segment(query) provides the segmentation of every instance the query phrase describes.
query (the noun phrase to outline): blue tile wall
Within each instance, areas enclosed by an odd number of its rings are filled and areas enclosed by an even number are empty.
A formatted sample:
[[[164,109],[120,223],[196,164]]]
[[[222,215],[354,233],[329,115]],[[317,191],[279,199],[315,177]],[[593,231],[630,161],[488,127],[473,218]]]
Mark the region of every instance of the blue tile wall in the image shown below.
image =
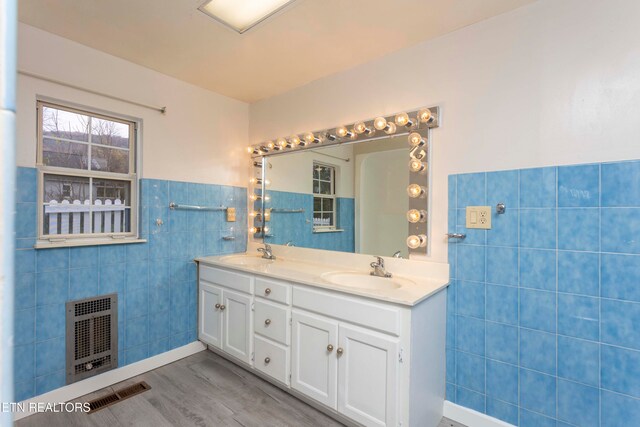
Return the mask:
[[[195,341],[197,337],[196,308],[197,295],[195,257],[246,251],[247,197],[246,188],[146,179],[141,179],[140,234],[148,243],[34,250],[36,231],[36,170],[32,168],[18,168],[16,198],[16,267],[14,367],[16,401],[20,401],[65,385],[65,301],[118,292],[119,366],[123,366]],[[170,201],[178,203],[218,206],[236,206],[237,222],[227,223],[223,212],[173,211],[168,208]],[[224,241],[222,236],[235,235],[235,241]],[[155,225],[158,218],[163,220],[163,226]]]
[[[276,244],[285,244],[289,242],[296,246],[300,247],[347,252],[355,252],[355,199],[337,197],[337,217],[338,227],[344,231],[325,233],[313,233],[313,195],[309,194],[277,191],[268,191],[271,199],[266,206],[273,208],[286,209],[304,209],[304,213],[287,213],[273,212],[269,224],[271,237],[267,237],[266,242]]]
[[[464,241],[450,241],[448,250],[451,276],[447,305],[447,400],[492,416],[517,426],[617,426],[637,424],[640,417],[640,161],[620,162],[456,175],[449,176],[449,230],[468,234]],[[464,209],[469,205],[494,205],[504,201],[508,208],[504,215],[493,214],[491,230],[466,230]]]

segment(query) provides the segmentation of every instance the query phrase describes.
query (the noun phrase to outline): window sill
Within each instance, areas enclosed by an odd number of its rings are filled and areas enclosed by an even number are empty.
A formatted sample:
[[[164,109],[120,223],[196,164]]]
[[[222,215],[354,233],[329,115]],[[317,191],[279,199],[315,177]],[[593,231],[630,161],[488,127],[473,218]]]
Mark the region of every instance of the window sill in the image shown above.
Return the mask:
[[[326,233],[330,233],[343,232],[346,230],[342,229],[314,229],[313,232],[315,234]]]
[[[37,240],[34,246],[34,249],[44,249],[68,247],[97,246],[123,244],[128,244],[147,243],[146,239],[131,237],[132,238],[116,239],[109,238],[89,239],[71,239],[64,241],[56,241],[52,242],[47,240]]]

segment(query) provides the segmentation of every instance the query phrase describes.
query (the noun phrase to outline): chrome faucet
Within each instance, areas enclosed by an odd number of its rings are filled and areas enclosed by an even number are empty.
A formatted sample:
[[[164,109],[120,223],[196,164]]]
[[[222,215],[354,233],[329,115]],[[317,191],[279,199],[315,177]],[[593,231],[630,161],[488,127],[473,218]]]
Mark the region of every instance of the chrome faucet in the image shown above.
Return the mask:
[[[370,275],[379,277],[390,278],[392,277],[392,273],[386,272],[384,265],[384,261],[383,258],[379,256],[375,256],[376,260],[370,264],[371,268],[374,270],[370,272]]]
[[[403,258],[402,253],[402,251],[396,251],[393,255],[394,258],[397,258],[402,259]]]
[[[271,260],[275,260],[276,256],[272,253],[272,249],[270,245],[265,243],[263,248],[261,247],[257,249],[257,250],[263,254],[262,258]]]

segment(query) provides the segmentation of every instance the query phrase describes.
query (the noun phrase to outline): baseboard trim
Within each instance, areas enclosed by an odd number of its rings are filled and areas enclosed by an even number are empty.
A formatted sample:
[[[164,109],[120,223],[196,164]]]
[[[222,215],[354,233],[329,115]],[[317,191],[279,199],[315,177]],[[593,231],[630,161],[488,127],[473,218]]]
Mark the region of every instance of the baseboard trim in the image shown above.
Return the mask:
[[[487,415],[468,408],[466,408],[448,401],[444,401],[444,417],[465,425],[469,427],[514,427],[513,425]]]
[[[47,393],[23,401],[25,412],[17,412],[13,414],[15,422],[38,412],[28,410],[32,403],[51,403],[66,402],[96,391],[176,361],[207,349],[205,345],[198,340],[189,344],[149,358],[104,373],[51,391]]]

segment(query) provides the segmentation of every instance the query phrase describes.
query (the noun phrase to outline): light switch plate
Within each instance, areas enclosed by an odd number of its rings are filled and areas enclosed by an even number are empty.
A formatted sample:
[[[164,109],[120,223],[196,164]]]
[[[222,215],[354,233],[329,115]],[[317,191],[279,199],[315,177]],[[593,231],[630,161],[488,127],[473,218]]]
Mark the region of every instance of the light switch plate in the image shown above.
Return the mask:
[[[226,218],[227,222],[235,222],[236,220],[236,209],[234,208],[227,208],[226,211]]]
[[[491,229],[491,206],[466,206],[466,228],[477,229]]]

